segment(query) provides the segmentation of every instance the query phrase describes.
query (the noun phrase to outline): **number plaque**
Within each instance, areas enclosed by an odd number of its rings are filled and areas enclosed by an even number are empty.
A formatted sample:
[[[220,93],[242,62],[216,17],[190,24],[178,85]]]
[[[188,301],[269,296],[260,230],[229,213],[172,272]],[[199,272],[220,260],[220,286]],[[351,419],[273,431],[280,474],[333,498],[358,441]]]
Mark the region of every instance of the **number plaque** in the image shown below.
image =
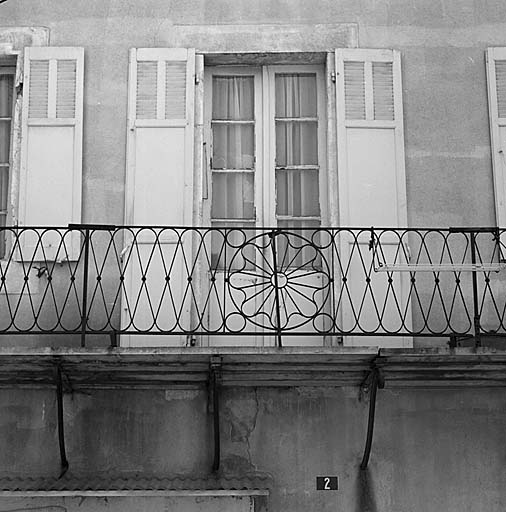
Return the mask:
[[[316,476],[316,490],[338,490],[338,476]]]

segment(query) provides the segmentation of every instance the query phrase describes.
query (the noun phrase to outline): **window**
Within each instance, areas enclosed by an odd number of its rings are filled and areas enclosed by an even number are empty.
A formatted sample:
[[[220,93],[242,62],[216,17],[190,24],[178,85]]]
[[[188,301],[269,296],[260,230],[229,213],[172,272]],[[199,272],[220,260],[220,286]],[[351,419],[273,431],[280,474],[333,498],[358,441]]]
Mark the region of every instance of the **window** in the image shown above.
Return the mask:
[[[14,83],[15,67],[11,61],[4,64],[0,60],[0,228],[7,226],[8,210],[10,199],[9,187],[11,179],[10,177],[11,161],[11,143],[13,124]],[[6,247],[6,237],[5,232],[0,232],[0,258],[5,257]]]
[[[300,233],[301,228],[318,228],[322,223],[322,216],[326,211],[325,192],[325,116],[323,84],[323,69],[317,65],[297,66],[280,65],[259,67],[209,67],[206,76],[207,138],[210,142],[210,154],[211,194],[208,214],[212,227],[247,229],[262,226],[285,228]],[[223,266],[225,257],[221,250],[223,233],[214,233],[212,256],[214,266]],[[285,255],[286,262],[297,264],[296,259],[304,260],[303,254],[299,251],[297,256]]]
[[[322,335],[302,335],[299,328],[308,332],[325,331],[326,327],[311,322],[321,311],[320,322],[332,321],[339,328],[352,333],[356,314],[369,317],[368,330],[379,329],[374,307],[361,307],[371,294],[363,269],[370,267],[369,231],[358,242],[350,231],[339,236],[328,249],[339,256],[347,274],[346,286],[336,279],[329,287],[329,272],[340,272],[334,268],[323,269],[323,251],[316,250],[320,243],[295,245],[296,233],[324,237],[317,227],[405,226],[407,222],[404,168],[402,92],[399,53],[391,50],[341,49],[325,54],[196,54],[192,48],[140,48],[131,50],[130,71],[127,176],[125,204],[128,225],[211,226],[221,229],[204,232],[204,239],[193,255],[199,264],[190,268],[195,272],[195,295],[188,293],[188,262],[179,257],[181,246],[190,255],[190,244],[175,236],[161,240],[159,250],[153,251],[151,238],[142,244],[125,278],[125,297],[136,306],[134,318],[124,316],[121,325],[154,325],[153,303],[161,304],[166,322],[183,327],[197,318],[211,335],[202,344],[274,344],[266,332],[273,332],[273,288],[280,288],[283,330],[300,334],[287,343],[322,345]],[[403,276],[392,286],[382,274],[374,281],[380,295],[394,286],[402,287],[402,308],[408,299],[409,283]],[[165,116],[168,97],[186,105],[173,119]],[[166,260],[175,262],[171,267],[170,304],[165,302]],[[158,290],[151,284],[148,298],[140,274],[149,265],[149,282],[161,283]],[[141,117],[136,107],[150,100],[150,113]],[[186,76],[175,72],[174,62],[186,64]],[[265,228],[280,228],[274,237],[265,236]],[[145,345],[153,341],[136,336],[134,344]],[[257,243],[243,244],[257,236]],[[200,305],[194,316],[194,300]],[[272,261],[280,261],[273,272]],[[169,343],[186,343],[176,338]]]

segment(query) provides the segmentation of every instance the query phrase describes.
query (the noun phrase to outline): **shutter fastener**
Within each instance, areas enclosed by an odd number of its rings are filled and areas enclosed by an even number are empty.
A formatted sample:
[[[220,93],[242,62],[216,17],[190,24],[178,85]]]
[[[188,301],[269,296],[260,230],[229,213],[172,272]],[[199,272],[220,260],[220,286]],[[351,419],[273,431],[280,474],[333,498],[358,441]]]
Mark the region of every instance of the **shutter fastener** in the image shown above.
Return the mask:
[[[331,71],[330,74],[330,78],[333,83],[336,83],[336,73],[335,71]]]

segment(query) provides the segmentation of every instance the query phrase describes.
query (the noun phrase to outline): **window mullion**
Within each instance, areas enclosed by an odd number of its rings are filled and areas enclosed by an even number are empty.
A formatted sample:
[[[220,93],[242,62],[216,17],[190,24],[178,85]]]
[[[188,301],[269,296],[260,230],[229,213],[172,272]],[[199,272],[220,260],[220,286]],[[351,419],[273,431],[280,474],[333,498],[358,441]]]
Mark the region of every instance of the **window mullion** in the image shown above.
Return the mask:
[[[274,96],[274,72],[271,66],[264,66],[262,69],[262,78],[264,98],[263,105],[263,119],[262,128],[264,145],[263,172],[262,176],[263,182],[263,225],[272,226],[276,224],[276,220],[275,211],[276,207],[275,192],[275,171],[271,171],[276,165],[275,141]]]

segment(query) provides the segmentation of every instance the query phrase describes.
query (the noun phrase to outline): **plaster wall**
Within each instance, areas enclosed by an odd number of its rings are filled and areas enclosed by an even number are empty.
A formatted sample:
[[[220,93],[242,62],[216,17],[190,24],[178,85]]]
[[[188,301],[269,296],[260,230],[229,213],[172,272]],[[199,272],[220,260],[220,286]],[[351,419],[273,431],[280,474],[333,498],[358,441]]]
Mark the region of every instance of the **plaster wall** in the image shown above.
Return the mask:
[[[180,0],[123,0],[57,1],[8,0],[0,6],[0,26],[42,26],[50,28],[50,44],[85,47],[86,61],[83,189],[83,222],[123,223],[124,198],[128,51],[132,47],[169,46],[195,46],[199,51],[219,50],[228,51],[253,49],[328,50],[350,43],[343,35],[343,24],[352,24],[358,46],[395,48],[402,52],[403,67],[408,216],[410,226],[495,225],[486,89],[484,52],[487,47],[506,45],[506,14],[502,0],[381,0],[322,0],[260,1],[236,0],[195,0],[191,2]]]
[[[224,388],[221,402],[222,474],[226,476],[269,475],[272,479],[271,495],[265,503],[269,510],[279,512],[322,512],[326,511],[375,512],[474,512],[478,510],[501,512],[506,509],[505,470],[506,444],[506,398],[503,389],[385,389],[378,392],[376,423],[372,453],[367,471],[358,470],[365,442],[368,407],[367,401],[359,401],[357,388]],[[64,415],[69,473],[75,475],[137,475],[205,477],[210,474],[212,462],[212,417],[207,413],[206,392],[202,389],[170,389],[149,391],[113,390],[65,395]],[[0,476],[56,476],[59,471],[55,392],[51,390],[4,390],[0,394]],[[339,492],[315,491],[315,476],[339,475]]]

